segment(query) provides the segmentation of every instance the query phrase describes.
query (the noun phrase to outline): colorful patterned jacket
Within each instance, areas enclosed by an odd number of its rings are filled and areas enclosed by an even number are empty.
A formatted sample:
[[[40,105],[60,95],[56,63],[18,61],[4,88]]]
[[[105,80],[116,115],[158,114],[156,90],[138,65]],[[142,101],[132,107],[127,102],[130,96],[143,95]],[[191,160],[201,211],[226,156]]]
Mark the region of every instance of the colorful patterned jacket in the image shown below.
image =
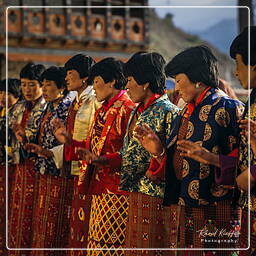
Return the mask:
[[[68,95],[62,99],[58,105],[54,109],[52,103],[48,103],[46,108],[42,115],[42,121],[38,130],[37,139],[37,143],[44,148],[50,149],[60,144],[53,134],[54,129],[52,125],[52,120],[56,118],[60,119],[65,123],[70,105],[72,102],[72,98]],[[35,170],[43,174],[50,174],[56,176],[60,175],[60,169],[57,168],[53,159],[54,158],[46,158],[38,156],[37,155],[35,163]]]
[[[41,96],[37,101],[35,105],[33,107],[25,128],[25,132],[28,142],[35,143],[37,134],[43,111],[45,110],[46,106],[45,100]],[[24,100],[17,103],[8,117],[8,124],[10,128],[14,127],[16,123],[20,124],[22,120],[24,111],[25,111],[26,107],[29,103]],[[20,163],[21,157],[27,158],[31,155],[24,151],[20,143],[15,139],[16,140],[12,140],[11,148],[13,157],[13,164],[17,164]]]
[[[239,170],[242,172],[248,169],[249,165],[252,166],[256,164],[256,157],[253,152],[251,148],[250,151],[250,155],[248,150],[248,140],[247,136],[243,135],[241,137],[241,141],[239,147],[239,163],[238,161]],[[250,117],[251,120],[256,121],[256,89],[253,89],[250,96],[250,113],[246,108],[244,115],[246,120]],[[252,211],[256,212],[256,185],[251,189],[250,198],[250,208]],[[247,207],[248,205],[248,194],[243,192],[240,196],[239,203],[241,207]],[[250,156],[250,160],[249,158],[249,154]]]
[[[165,183],[157,184],[149,180],[145,175],[146,172],[150,166],[151,156],[141,145],[134,137],[129,138],[129,127],[136,112],[137,108],[132,112],[128,125],[126,135],[124,139],[124,145],[121,151],[122,165],[120,189],[131,192],[139,192],[148,195],[156,197],[163,197],[164,193]],[[172,123],[179,109],[173,104],[169,101],[168,96],[164,94],[143,111],[137,120],[136,125],[147,124],[160,138],[164,145],[169,136],[171,132],[172,127]]]
[[[190,115],[185,139],[199,144],[211,152],[219,154],[227,155],[234,149],[238,147],[237,140],[240,131],[236,120],[240,119],[244,108],[241,102],[230,98],[222,93],[218,90],[212,88],[206,94],[202,101],[195,108],[191,116]],[[180,170],[182,179],[178,181],[173,166],[173,153],[175,149],[180,122],[187,109],[187,105],[179,113],[173,124],[173,130],[169,140],[168,145],[166,168],[166,180],[167,184],[165,192],[164,204],[167,205],[177,203],[191,207],[196,207],[202,205],[207,205],[221,200],[230,199],[233,194],[233,190],[225,188],[221,185],[217,185],[214,178],[215,170],[214,166],[200,163],[190,158],[184,157],[183,162],[183,168]]]
[[[119,97],[107,111],[104,116],[105,122],[102,132],[101,136],[98,142],[98,148],[97,156],[104,155],[119,152],[123,145],[123,141],[127,126],[130,115],[135,106],[129,97],[126,92]],[[96,166],[93,171],[92,177],[90,178],[89,187],[89,193],[94,194],[109,193],[124,194],[124,192],[119,190],[120,178],[120,168],[114,168],[114,169],[110,166]],[[80,187],[84,186],[88,186],[88,177],[83,177],[83,174],[88,174],[88,170],[91,166],[89,164],[88,167],[84,161],[81,170],[80,180],[84,180],[84,184],[80,184]],[[96,112],[93,124],[88,137],[86,141],[86,148],[90,150],[92,131],[94,127],[97,116],[100,110],[100,109]]]

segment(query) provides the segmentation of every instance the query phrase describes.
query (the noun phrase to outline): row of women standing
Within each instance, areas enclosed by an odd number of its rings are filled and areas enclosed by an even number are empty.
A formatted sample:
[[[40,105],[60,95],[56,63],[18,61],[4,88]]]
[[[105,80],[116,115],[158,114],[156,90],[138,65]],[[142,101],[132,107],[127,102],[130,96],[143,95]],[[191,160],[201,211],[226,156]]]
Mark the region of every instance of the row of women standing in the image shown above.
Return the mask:
[[[4,152],[8,152],[8,199],[8,247],[14,250],[7,251],[4,247],[4,225],[1,221],[2,255],[181,255],[238,255],[238,247],[246,248],[247,222],[241,223],[241,206],[237,202],[239,189],[248,190],[248,167],[245,134],[241,139],[239,125],[243,128],[247,125],[246,121],[238,122],[243,117],[249,117],[241,102],[231,99],[218,89],[218,78],[217,61],[208,47],[198,46],[186,50],[177,55],[166,65],[162,56],[157,53],[137,52],[124,64],[112,58],[106,58],[96,64],[91,57],[80,54],[73,57],[61,68],[53,67],[46,69],[41,65],[27,64],[20,73],[21,88],[24,99],[8,106],[9,137],[8,146],[2,141],[1,177],[5,178],[4,171],[5,167]],[[251,27],[251,64],[244,53],[248,51],[247,30],[235,39],[231,47],[231,57],[237,60],[238,71],[242,65],[251,67],[251,87],[256,86],[255,79],[255,27]],[[165,91],[165,74],[175,79],[176,88],[187,104],[181,111],[170,102]],[[251,216],[251,246],[249,250],[241,250],[239,255],[253,255],[255,246],[255,209],[252,201]],[[16,250],[15,248],[78,248],[73,250]],[[12,95],[18,80],[8,79],[8,96]],[[189,248],[189,250],[166,251],[160,248]],[[81,250],[88,248],[108,248],[120,250]],[[251,169],[251,184],[255,183],[255,170]],[[210,248],[232,248],[232,250],[220,251]],[[77,91],[76,99],[66,91]],[[248,87],[248,81],[243,81],[239,75],[242,85]],[[244,207],[243,216],[247,217],[248,208]],[[1,92],[6,90],[4,81],[1,86]],[[193,248],[208,248],[202,252]],[[239,168],[235,167],[240,154],[239,163]],[[251,151],[252,165],[255,157]],[[159,248],[159,250],[148,250],[147,248]],[[233,183],[237,175],[237,186]],[[254,103],[253,93],[250,104]],[[132,248],[145,248],[139,251]],[[124,251],[119,248],[131,248]]]

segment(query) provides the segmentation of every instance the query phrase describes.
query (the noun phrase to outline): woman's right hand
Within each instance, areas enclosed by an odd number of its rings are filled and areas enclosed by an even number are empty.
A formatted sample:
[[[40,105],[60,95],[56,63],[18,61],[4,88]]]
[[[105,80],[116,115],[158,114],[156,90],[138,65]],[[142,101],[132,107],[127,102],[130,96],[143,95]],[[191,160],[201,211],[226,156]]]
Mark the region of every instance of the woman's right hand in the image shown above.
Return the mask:
[[[92,162],[98,159],[98,156],[97,156],[88,150],[84,148],[79,147],[77,148],[76,149],[76,153],[77,153],[80,160],[83,160],[89,164],[90,164],[94,163]]]
[[[17,140],[22,144],[26,144],[27,142],[26,134],[25,133],[25,129],[19,124],[15,124],[13,127],[13,131]]]
[[[56,118],[54,119],[53,119],[51,123],[54,128],[54,132],[53,130],[54,135],[58,141],[62,144],[71,144],[72,138],[71,140],[71,136],[68,133],[64,124],[60,119]]]
[[[149,126],[145,124],[141,125],[143,126],[136,126],[134,130],[134,136],[140,143],[151,155],[156,156],[160,155],[162,151],[163,152],[164,152],[164,148],[159,138]]]

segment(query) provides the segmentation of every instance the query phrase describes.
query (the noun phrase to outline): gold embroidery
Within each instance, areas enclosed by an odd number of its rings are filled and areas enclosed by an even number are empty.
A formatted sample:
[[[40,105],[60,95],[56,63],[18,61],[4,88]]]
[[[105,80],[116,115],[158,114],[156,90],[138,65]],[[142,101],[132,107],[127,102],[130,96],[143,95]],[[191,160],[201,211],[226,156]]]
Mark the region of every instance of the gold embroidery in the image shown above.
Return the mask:
[[[199,180],[195,180],[191,181],[188,187],[188,193],[191,198],[197,200],[199,199]]]
[[[222,187],[224,186],[219,186],[215,184],[214,184],[211,189],[211,194],[216,197],[221,197],[227,194],[229,190],[224,188]]]
[[[204,136],[203,140],[206,141],[210,139],[212,134],[212,130],[211,126],[207,123],[205,126]]]
[[[219,154],[220,150],[219,151],[219,146],[214,146],[212,149],[212,153]]]
[[[180,205],[185,206],[185,202],[183,198],[179,197],[179,200],[178,205]]]
[[[223,127],[227,127],[229,125],[230,121],[230,117],[228,112],[222,107],[218,109],[215,114],[215,120],[219,125]]]
[[[187,176],[189,172],[189,163],[184,159],[183,158],[183,163],[182,174],[182,178],[183,178]]]
[[[206,105],[202,107],[199,113],[199,119],[204,122],[206,122],[208,118],[208,116],[212,106],[210,105]]]
[[[200,179],[204,179],[208,177],[210,173],[210,169],[209,165],[207,165],[200,163],[200,172],[199,177]]]
[[[83,208],[80,207],[78,213],[79,219],[82,221],[86,220],[85,219],[85,214]]]
[[[194,129],[194,124],[193,126],[192,122],[189,121],[188,123],[187,132],[186,139],[188,139],[193,135]]]

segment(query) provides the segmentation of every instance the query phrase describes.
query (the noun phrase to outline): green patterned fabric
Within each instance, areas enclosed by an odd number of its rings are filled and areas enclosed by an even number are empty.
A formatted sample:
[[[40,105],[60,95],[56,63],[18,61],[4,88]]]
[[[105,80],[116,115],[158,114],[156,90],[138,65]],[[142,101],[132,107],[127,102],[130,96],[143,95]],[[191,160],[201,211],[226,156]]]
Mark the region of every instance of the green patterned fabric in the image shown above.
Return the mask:
[[[149,180],[145,175],[145,174],[148,169],[150,164],[151,156],[140,144],[134,137],[129,137],[128,133],[130,125],[137,110],[137,107],[132,113],[128,124],[127,129],[126,135],[124,139],[124,143],[123,147],[121,151],[122,161],[122,166],[120,188],[122,190],[133,192],[140,192],[144,194],[156,197],[163,197],[165,184],[163,183],[158,185]],[[161,140],[164,145],[170,134],[171,130],[172,122],[176,115],[179,109],[173,104],[169,101],[168,96],[165,94],[159,98],[146,109],[142,112],[137,121],[136,125],[142,126],[142,124],[147,124],[151,129],[155,131]]]

